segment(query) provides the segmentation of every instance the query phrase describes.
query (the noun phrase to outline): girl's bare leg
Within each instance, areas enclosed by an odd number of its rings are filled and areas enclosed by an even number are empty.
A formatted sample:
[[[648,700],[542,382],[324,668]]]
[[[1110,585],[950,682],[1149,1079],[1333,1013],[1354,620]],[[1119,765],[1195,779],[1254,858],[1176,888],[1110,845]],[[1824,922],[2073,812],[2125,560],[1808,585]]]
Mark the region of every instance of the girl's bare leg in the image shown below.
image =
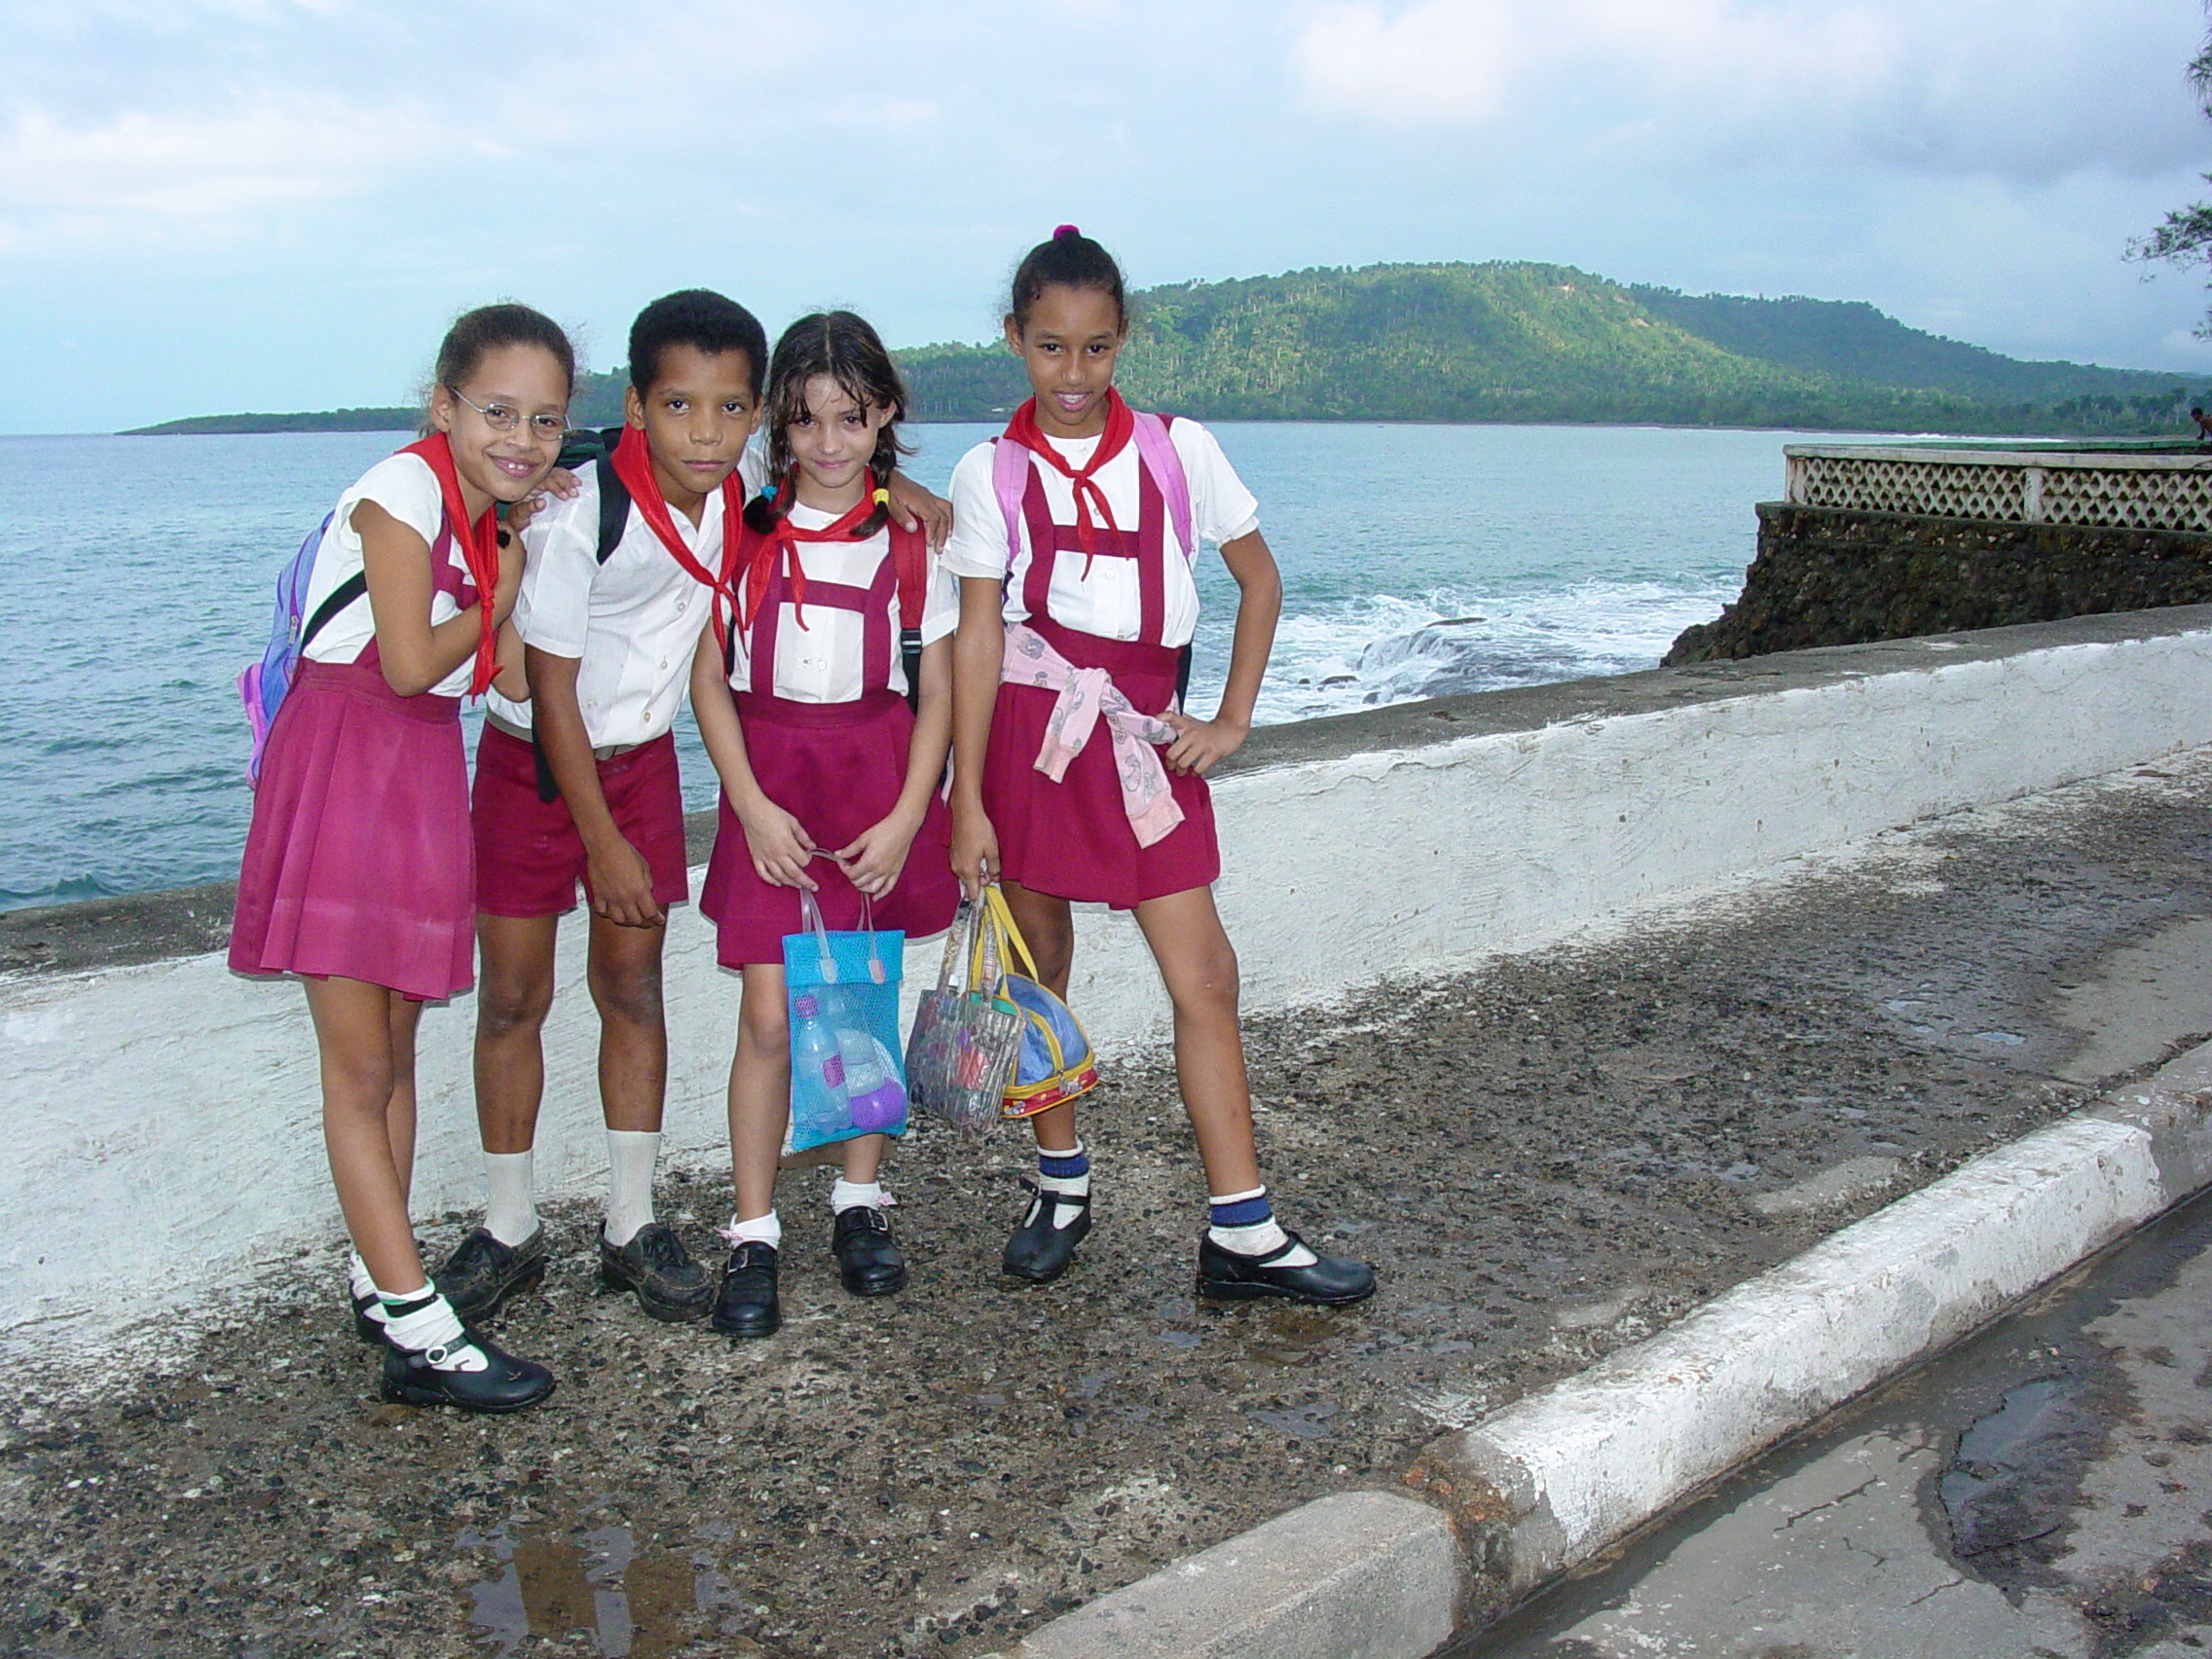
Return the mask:
[[[390,1293],[421,1287],[426,1279],[414,1244],[407,1207],[407,1180],[399,1161],[393,1106],[399,1079],[394,1062],[402,1014],[393,1007],[406,1001],[385,987],[336,977],[303,981],[318,1041],[326,1149],[339,1200],[352,1240],[376,1284]],[[412,1162],[414,1093],[411,1074],[407,1079],[404,1115],[407,1160]],[[414,1017],[405,1017],[406,1051],[411,1061]]]
[[[746,1221],[765,1216],[773,1209],[775,1181],[789,1116],[790,1077],[788,1023],[783,968],[756,964],[744,967],[739,1027],[728,1090],[728,1116],[737,1217]]]
[[[417,1136],[418,1103],[416,1076],[416,1044],[423,1004],[393,993],[390,1002],[390,1046],[394,1080],[387,1117],[387,1136],[404,1208],[409,1203]]]
[[[1196,1136],[1210,1194],[1234,1194],[1260,1187],[1247,1080],[1238,1023],[1238,965],[1216,909],[1210,888],[1198,888],[1138,903],[1133,913],[1158,963],[1172,1004],[1174,1046],[1178,1082]]]

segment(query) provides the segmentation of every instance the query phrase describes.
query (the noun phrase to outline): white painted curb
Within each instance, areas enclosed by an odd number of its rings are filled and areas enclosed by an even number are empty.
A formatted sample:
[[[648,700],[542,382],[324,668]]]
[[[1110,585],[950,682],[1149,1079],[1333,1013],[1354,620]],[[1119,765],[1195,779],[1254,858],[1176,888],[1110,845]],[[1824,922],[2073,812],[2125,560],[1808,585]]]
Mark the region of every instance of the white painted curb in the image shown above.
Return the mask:
[[[1051,1622],[1015,1648],[1010,1659],[1088,1659],[1107,1655],[1302,1656],[1423,1659],[1459,1627],[1484,1623],[1748,1458],[1986,1322],[2035,1288],[2212,1183],[2212,1043],[2101,1105],[1986,1155],[1704,1306],[1668,1330],[1426,1448],[1405,1479],[1441,1512],[1382,1493],[1322,1498]]]

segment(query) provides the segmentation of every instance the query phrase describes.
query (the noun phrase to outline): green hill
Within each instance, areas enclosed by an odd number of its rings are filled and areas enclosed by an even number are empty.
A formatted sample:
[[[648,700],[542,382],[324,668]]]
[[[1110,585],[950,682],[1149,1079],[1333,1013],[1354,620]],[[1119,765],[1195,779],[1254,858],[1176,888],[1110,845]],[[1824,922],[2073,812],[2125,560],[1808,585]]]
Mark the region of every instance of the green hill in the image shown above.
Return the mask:
[[[1666,289],[1630,288],[1569,267],[1511,262],[1309,270],[1280,276],[1161,286],[1132,296],[1133,330],[1121,380],[1132,400],[1210,419],[1400,420],[1456,422],[1641,423],[2090,435],[2174,431],[2189,401],[2185,377],[2013,359],[1910,329],[1865,304],[1681,295]],[[924,419],[989,419],[1026,395],[1015,362],[998,347],[930,346],[899,353]]]
[[[1682,294],[1667,288],[1626,286],[1568,267],[1499,261],[1306,270],[1277,276],[1162,285],[1132,295],[1132,334],[1120,376],[1130,401],[1207,419],[1654,424],[2085,436],[2177,433],[2202,386],[2179,375],[2020,360],[1910,328],[1863,303]],[[995,344],[934,344],[898,351],[922,421],[1000,420],[1027,394],[1017,361]],[[356,429],[412,412],[377,409],[319,416],[231,416],[168,423],[146,431]],[[621,374],[580,375],[571,416],[580,426],[619,420]]]

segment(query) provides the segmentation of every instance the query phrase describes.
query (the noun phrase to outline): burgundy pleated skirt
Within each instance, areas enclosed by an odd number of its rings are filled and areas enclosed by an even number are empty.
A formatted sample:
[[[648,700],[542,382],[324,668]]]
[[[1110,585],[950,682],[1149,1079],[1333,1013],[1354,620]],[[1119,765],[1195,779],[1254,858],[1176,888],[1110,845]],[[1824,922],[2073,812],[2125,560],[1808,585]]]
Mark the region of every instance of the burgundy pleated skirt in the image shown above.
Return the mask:
[[[742,692],[736,700],[750,764],[765,796],[794,817],[819,848],[841,849],[889,813],[903,788],[914,718],[902,696],[882,690],[853,703],[810,704]],[[700,910],[718,926],[718,961],[726,968],[783,963],[782,939],[799,931],[799,890],[763,882],[754,868],[743,830],[725,795],[719,798],[717,839],[700,894]],[[941,798],[933,795],[896,886],[872,905],[874,927],[903,930],[910,939],[940,932],[949,925],[960,892],[949,866],[949,816]],[[817,856],[808,866],[826,926],[835,931],[859,928],[862,898],[833,860]]]
[[[433,695],[400,696],[387,685],[371,650],[365,662],[335,664],[302,660],[268,736],[241,866],[229,953],[230,967],[243,974],[348,977],[385,986],[415,1000],[441,1000],[472,984],[474,867],[464,758],[458,721],[460,699]]]
[[[1203,777],[1167,772],[1172,795],[1184,812],[1183,823],[1151,847],[1140,847],[1124,806],[1112,741],[1102,719],[1057,784],[1034,766],[1057,694],[1041,687],[1002,683],[998,690],[981,784],[983,805],[998,837],[1002,876],[1028,889],[1077,902],[1102,902],[1116,908],[1211,884],[1220,874],[1220,857],[1209,789]],[[1163,713],[1174,701],[1178,654],[1173,648],[1099,638],[1033,617],[1028,624],[1076,668],[1104,668],[1132,706],[1146,715]]]

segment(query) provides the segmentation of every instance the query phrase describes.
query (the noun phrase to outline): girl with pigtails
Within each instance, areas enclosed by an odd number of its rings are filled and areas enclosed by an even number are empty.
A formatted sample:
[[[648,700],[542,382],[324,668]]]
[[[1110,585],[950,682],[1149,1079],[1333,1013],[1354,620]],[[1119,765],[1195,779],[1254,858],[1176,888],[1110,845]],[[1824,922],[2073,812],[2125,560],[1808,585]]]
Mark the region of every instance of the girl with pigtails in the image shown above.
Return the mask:
[[[959,617],[959,593],[930,556],[921,531],[893,524],[889,489],[907,396],[887,350],[866,320],[835,311],[794,321],[773,348],[762,413],[771,492],[748,504],[730,624],[701,640],[690,693],[702,737],[722,783],[719,830],[699,906],[718,926],[718,960],[743,976],[737,1039],[727,1093],[736,1205],[712,1327],[731,1337],[764,1337],[778,1328],[781,1228],[773,1193],[789,1113],[790,1072],[782,938],[801,930],[800,892],[811,893],[829,929],[858,928],[866,901],[874,926],[923,937],[948,926],[960,895],[949,868],[949,821],[939,792],[951,734],[950,637]],[[843,1168],[831,1191],[831,1247],[845,1290],[860,1297],[896,1293],[907,1277],[877,1172],[888,1139],[877,1133],[842,1143]],[[901,589],[919,601],[918,656],[909,662],[901,646]]]

